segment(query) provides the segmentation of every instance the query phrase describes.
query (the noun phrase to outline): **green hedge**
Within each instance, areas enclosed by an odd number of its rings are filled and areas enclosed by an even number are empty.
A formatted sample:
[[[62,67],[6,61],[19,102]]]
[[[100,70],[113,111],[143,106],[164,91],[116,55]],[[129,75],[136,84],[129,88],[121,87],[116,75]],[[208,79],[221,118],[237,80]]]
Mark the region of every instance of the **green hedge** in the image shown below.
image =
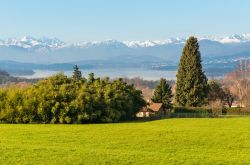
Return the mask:
[[[248,108],[232,107],[234,108],[224,108],[223,111],[228,114],[243,113],[250,113],[250,109]]]
[[[206,107],[174,107],[173,112],[176,113],[212,113],[212,110]]]
[[[241,109],[243,108],[236,107],[234,108],[224,108],[223,111],[225,111],[227,113],[237,113],[241,112]]]

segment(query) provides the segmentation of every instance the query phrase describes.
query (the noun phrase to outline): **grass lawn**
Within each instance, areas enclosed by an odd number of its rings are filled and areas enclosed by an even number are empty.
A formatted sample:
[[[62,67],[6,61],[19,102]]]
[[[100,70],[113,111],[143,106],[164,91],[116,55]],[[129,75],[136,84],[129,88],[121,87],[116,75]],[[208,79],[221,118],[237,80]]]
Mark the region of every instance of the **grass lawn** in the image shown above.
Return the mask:
[[[0,164],[97,164],[186,164],[250,164],[250,118],[225,118],[211,119],[169,119],[149,122],[139,123],[102,124],[84,125],[18,125],[0,124]]]

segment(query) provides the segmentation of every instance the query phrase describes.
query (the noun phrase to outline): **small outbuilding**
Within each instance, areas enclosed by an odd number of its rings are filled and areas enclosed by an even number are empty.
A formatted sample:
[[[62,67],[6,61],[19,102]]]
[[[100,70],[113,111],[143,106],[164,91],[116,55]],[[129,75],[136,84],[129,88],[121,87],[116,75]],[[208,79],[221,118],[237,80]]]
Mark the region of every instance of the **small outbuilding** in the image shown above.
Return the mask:
[[[147,107],[143,107],[136,115],[136,117],[149,117],[153,115],[161,114],[165,113],[164,112],[163,104],[161,103],[150,103]]]

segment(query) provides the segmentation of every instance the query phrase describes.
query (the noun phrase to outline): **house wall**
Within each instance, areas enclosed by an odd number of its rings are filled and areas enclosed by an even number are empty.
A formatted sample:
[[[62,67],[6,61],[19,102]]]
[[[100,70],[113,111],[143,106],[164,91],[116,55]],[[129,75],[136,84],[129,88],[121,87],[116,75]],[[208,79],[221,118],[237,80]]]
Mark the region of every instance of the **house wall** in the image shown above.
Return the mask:
[[[149,112],[138,112],[136,115],[136,117],[149,117]]]

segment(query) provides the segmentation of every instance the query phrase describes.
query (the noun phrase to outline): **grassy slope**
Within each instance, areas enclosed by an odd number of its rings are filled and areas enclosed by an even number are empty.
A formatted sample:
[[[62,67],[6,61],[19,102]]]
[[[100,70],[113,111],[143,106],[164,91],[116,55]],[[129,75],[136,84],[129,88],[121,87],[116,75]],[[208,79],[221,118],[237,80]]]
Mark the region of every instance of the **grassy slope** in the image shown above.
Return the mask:
[[[208,164],[230,164],[241,163],[250,164],[250,118],[232,118],[228,119],[172,119],[141,123],[104,124],[94,125],[12,125],[0,124],[0,164],[95,164],[164,164],[168,163],[181,164],[185,163]]]

